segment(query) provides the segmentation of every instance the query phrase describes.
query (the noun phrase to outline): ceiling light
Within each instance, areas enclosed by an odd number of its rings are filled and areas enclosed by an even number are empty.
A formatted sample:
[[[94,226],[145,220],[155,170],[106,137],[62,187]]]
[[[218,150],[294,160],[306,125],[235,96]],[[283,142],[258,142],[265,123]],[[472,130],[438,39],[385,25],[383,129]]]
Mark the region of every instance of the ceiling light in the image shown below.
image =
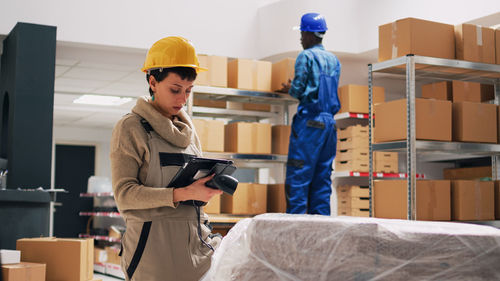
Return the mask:
[[[73,103],[82,104],[96,105],[109,106],[119,106],[129,102],[133,99],[131,98],[124,98],[116,96],[93,95],[92,95],[83,95],[73,101]]]

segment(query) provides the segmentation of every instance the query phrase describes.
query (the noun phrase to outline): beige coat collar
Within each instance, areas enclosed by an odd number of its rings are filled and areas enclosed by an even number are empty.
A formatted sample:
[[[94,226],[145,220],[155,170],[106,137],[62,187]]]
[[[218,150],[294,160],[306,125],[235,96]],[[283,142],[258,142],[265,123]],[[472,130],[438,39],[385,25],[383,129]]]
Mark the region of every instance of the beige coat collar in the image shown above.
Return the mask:
[[[132,110],[132,112],[142,117],[151,125],[155,132],[161,136],[164,139],[174,145],[185,149],[191,142],[193,132],[192,128],[193,126],[187,113],[182,108],[177,117],[172,120],[162,115],[144,98],[139,98],[136,104]]]

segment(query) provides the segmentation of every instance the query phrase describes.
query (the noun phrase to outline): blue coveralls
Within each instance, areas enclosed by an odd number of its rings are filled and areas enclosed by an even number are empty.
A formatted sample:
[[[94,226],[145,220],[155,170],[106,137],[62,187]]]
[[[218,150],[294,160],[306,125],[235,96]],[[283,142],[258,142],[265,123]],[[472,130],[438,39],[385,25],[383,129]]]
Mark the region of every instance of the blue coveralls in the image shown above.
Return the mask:
[[[296,75],[290,91],[291,95],[297,97],[300,101],[297,111],[293,118],[289,147],[285,185],[287,200],[287,213],[300,214],[315,214],[330,215],[331,177],[332,163],[336,153],[336,145],[337,137],[334,116],[340,109],[340,104],[337,93],[341,66],[336,56],[324,50],[323,46],[319,44],[300,53],[295,64]],[[293,93],[294,89],[299,89],[302,93]]]

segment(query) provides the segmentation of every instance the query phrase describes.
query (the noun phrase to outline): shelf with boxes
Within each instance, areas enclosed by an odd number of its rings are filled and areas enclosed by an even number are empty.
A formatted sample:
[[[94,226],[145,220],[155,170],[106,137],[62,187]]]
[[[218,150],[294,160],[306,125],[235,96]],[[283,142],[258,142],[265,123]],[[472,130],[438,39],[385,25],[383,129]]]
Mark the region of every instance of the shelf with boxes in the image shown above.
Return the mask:
[[[405,154],[408,180],[386,181],[374,181],[374,177],[370,174],[370,210],[375,217],[418,219],[423,220],[495,220],[494,205],[500,203],[498,199],[494,199],[495,183],[466,180],[437,180],[417,181],[417,162],[446,161],[491,156],[492,162],[492,180],[498,179],[498,157],[500,153],[500,146],[498,142],[498,103],[500,95],[500,65],[449,59],[410,55],[400,57],[369,65],[369,86],[372,86],[374,74],[393,75],[404,75],[406,80],[406,98],[371,106],[369,116],[374,112],[374,130],[370,129],[370,153],[377,151],[391,151]],[[471,84],[476,90],[469,88],[464,95],[455,88],[446,88],[456,83],[452,80],[459,80],[490,85],[490,94],[484,95],[482,86],[478,84]],[[422,98],[417,98],[417,81],[425,83],[442,81],[446,83],[431,90],[431,94],[426,93],[429,89],[422,88]],[[394,208],[381,208],[390,201]],[[370,172],[374,168],[370,164]]]
[[[265,212],[285,212],[284,184],[270,184],[284,182],[285,166],[287,158],[290,131],[288,110],[289,106],[298,104],[298,100],[286,94],[274,92],[282,87],[283,83],[293,78],[294,59],[287,58],[275,63],[237,58],[232,60],[225,57],[203,55],[200,60],[201,66],[210,69],[200,74],[187,105],[187,112],[192,116],[193,123],[201,142],[204,157],[227,159],[232,159],[238,168],[234,176],[241,181],[233,197],[224,195],[212,198],[204,208],[215,228],[228,228],[241,219]]]

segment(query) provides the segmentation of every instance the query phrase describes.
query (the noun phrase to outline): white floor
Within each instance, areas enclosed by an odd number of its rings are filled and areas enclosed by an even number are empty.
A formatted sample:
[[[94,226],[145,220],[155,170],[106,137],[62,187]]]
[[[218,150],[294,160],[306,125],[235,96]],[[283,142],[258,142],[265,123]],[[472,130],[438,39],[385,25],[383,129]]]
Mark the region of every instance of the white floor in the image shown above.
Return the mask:
[[[102,281],[121,281],[124,279],[117,278],[110,276],[105,275],[98,273],[94,273],[94,279],[102,279]]]

